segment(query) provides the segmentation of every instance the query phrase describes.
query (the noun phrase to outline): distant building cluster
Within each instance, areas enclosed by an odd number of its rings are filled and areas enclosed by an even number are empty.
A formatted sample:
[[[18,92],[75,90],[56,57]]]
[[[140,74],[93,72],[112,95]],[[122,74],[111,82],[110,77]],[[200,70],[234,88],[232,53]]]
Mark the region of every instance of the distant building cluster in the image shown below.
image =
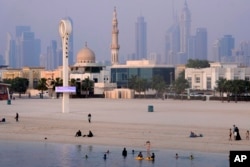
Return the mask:
[[[7,43],[4,57],[0,55],[0,62],[2,65],[6,65],[10,68],[21,68],[25,66],[37,67],[42,66],[49,70],[53,70],[62,65],[62,53],[60,45],[58,46],[57,40],[51,40],[49,44],[46,49],[46,53],[42,53],[41,48],[41,40],[36,38],[34,32],[32,31],[30,26],[16,26],[15,31],[15,37],[11,33],[7,33]],[[74,56],[73,49],[73,34],[71,34],[69,45],[70,46],[69,53],[69,64],[72,65]],[[72,23],[73,25],[72,19],[68,18]]]
[[[130,91],[123,90],[123,92],[116,91],[114,95],[111,91],[116,88],[128,88],[128,81],[134,75],[148,80],[152,79],[155,75],[159,75],[163,78],[167,85],[171,85],[174,80],[178,75],[180,65],[186,64],[188,59],[193,59],[208,60],[207,41],[207,32],[206,28],[197,28],[194,36],[191,33],[191,13],[185,0],[184,7],[181,12],[180,17],[174,16],[174,20],[173,24],[168,30],[166,35],[165,52],[164,56],[153,52],[148,55],[147,46],[147,25],[143,16],[138,17],[135,26],[135,53],[131,53],[126,59],[122,59],[119,55],[119,34],[117,14],[116,8],[114,8],[112,22],[110,53],[110,61],[111,66],[107,66],[96,63],[95,54],[86,44],[75,56],[73,52],[73,32],[69,38],[69,79],[73,79],[80,83],[87,78],[95,82],[94,93],[101,95],[105,94],[110,97],[133,97]],[[16,26],[16,33],[14,37],[9,33],[7,35],[7,46],[5,54],[5,60],[0,54],[0,63],[3,63],[4,67],[0,69],[0,81],[4,79],[12,79],[16,77],[23,77],[28,79],[30,84],[29,89],[35,88],[40,78],[45,78],[51,80],[58,78],[62,78],[62,52],[61,45],[55,40],[51,40],[47,48],[46,53],[41,53],[41,40],[36,38],[34,33],[29,26]],[[209,68],[203,69],[185,69],[185,76],[192,89],[208,89],[212,90],[216,87],[216,82],[219,78],[236,79],[245,79],[249,80],[250,76],[249,69],[247,68],[250,64],[250,41],[246,42],[241,42],[239,48],[235,48],[235,40],[232,35],[225,35],[221,38],[216,40],[212,48],[212,61],[218,62]],[[70,19],[73,28],[73,21],[69,18]],[[235,63],[233,66],[227,65]],[[243,70],[242,66],[246,66]]]

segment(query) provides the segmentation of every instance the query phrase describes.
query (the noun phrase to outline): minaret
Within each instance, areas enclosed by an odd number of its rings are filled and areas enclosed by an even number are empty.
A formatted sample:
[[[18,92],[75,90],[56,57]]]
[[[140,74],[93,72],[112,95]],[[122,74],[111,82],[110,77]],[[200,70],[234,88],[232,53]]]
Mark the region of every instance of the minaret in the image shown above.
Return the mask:
[[[185,0],[184,8],[182,10],[180,20],[180,52],[185,53],[187,53],[188,41],[189,36],[190,38],[191,30],[191,14],[188,8],[187,1]]]
[[[116,11],[116,7],[114,7],[113,17],[112,24],[112,36],[111,51],[111,61],[112,65],[119,64],[118,58],[118,54],[120,46],[119,47],[118,40],[118,36],[119,32],[118,27],[117,15]]]

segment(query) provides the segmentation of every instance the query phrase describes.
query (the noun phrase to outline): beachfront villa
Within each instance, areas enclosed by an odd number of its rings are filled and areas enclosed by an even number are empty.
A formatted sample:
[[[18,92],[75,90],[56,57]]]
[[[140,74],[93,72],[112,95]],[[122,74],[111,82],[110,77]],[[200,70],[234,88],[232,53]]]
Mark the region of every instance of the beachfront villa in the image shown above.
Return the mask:
[[[196,68],[186,68],[185,71],[185,77],[188,81],[191,89],[200,90],[214,90],[217,86],[216,81],[220,79],[224,78],[228,80],[245,80],[250,81],[250,67],[241,67],[236,64],[222,63],[217,62],[213,63],[210,63],[210,67],[208,68],[194,69]]]

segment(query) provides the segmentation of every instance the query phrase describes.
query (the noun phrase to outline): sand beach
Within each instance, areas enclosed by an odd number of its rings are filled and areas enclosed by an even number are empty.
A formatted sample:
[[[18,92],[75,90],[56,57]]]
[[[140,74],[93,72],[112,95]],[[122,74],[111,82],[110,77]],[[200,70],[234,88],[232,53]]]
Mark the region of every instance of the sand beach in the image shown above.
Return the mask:
[[[192,101],[149,99],[70,99],[70,113],[62,113],[62,99],[38,99],[16,98],[16,100],[12,100],[9,106],[6,101],[0,101],[0,118],[6,118],[6,123],[0,122],[0,140],[29,141],[35,141],[59,143],[86,144],[112,146],[128,147],[145,148],[146,141],[150,141],[152,149],[165,149],[219,153],[223,153],[228,154],[230,150],[250,150],[250,140],[245,140],[245,132],[250,129],[250,118],[249,103],[245,102],[232,103],[217,101]],[[229,141],[229,128],[233,128],[234,123],[239,129],[242,140],[238,141]],[[91,138],[85,137],[74,137],[77,130],[81,130],[83,134],[87,134],[90,129],[95,136]],[[203,134],[203,137],[191,138],[189,136],[191,130],[198,134]],[[154,112],[148,112],[148,105],[153,105]],[[88,115],[90,112],[92,116],[92,122],[88,123]],[[17,123],[14,116],[19,112],[19,120]]]

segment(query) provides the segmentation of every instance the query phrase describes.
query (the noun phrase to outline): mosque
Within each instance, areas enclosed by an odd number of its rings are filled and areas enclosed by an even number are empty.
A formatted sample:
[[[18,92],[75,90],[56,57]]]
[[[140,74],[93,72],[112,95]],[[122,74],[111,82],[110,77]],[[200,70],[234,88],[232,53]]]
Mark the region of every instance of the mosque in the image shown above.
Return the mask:
[[[134,98],[134,91],[128,89],[128,81],[131,76],[135,75],[149,79],[153,78],[154,75],[162,75],[166,83],[170,83],[170,74],[174,74],[174,67],[171,67],[163,65],[160,66],[148,60],[143,60],[129,61],[125,64],[119,64],[119,48],[118,37],[119,33],[117,15],[116,8],[114,8],[113,15],[112,26],[112,30],[111,53],[111,67],[107,67],[99,65],[95,62],[95,54],[85,43],[85,47],[78,52],[77,57],[76,63],[71,67],[70,79],[74,79],[79,83],[88,78],[94,82],[94,95],[104,95],[105,98]],[[124,81],[124,75],[126,79]]]
[[[92,81],[94,81],[94,92],[91,92],[95,95],[103,95],[104,91],[115,89],[117,87],[115,83],[110,83],[110,70],[108,70],[106,66],[100,65],[96,63],[95,59],[95,53],[88,47],[86,42],[84,49],[83,47],[77,54],[76,61],[76,63],[71,67],[70,68],[70,80],[75,78],[76,83],[80,85],[81,82],[87,78]],[[83,94],[83,92],[80,93]]]

